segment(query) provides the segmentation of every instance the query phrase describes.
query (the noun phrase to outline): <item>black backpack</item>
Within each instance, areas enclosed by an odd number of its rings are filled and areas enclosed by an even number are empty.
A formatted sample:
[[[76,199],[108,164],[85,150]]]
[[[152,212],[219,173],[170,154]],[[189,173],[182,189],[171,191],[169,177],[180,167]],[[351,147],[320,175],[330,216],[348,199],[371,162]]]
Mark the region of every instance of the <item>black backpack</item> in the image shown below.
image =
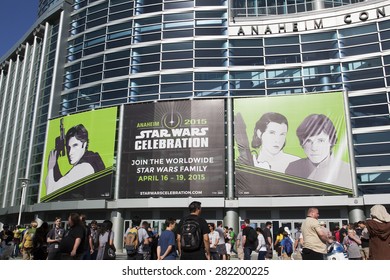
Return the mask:
[[[257,246],[258,241],[257,237],[257,232],[251,227],[249,227],[249,229],[247,237],[249,243],[253,245]]]
[[[181,229],[181,247],[183,251],[195,251],[199,249],[201,247],[203,239],[199,223],[195,220],[190,218],[187,218],[183,223]]]

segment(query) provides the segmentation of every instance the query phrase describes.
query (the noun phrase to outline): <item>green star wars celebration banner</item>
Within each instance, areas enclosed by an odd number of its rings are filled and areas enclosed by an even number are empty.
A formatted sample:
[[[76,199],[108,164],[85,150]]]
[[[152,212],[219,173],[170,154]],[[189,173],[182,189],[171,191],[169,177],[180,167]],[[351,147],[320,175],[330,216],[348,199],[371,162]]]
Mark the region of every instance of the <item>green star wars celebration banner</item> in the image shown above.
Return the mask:
[[[70,115],[48,121],[48,133],[44,157],[40,188],[40,201],[67,200],[100,199],[112,198],[112,183],[117,113],[117,107],[101,109]]]
[[[352,173],[350,167],[343,94],[340,92],[328,93],[238,99],[234,99],[234,111],[235,119],[234,123],[235,145],[235,173],[236,195],[240,197],[245,196],[280,196],[303,195],[331,195],[352,194]]]
[[[125,105],[124,116],[124,128],[123,132],[119,196],[121,198],[144,197],[208,197],[223,196],[225,188],[225,159],[224,126],[224,100],[197,100],[195,101],[176,101],[129,105]]]

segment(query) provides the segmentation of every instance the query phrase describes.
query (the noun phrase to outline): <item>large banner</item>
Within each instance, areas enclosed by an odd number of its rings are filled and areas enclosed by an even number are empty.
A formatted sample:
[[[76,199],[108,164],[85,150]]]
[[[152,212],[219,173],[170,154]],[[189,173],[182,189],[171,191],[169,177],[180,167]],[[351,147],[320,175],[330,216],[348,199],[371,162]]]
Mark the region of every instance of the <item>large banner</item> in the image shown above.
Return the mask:
[[[235,99],[234,106],[235,121],[234,125],[235,141],[235,167],[236,175],[235,179],[237,196],[279,196],[302,195],[329,195],[352,194],[352,182],[345,117],[343,96],[341,92],[331,93],[297,95],[239,99]]]
[[[197,101],[176,101],[130,105],[125,106],[124,115],[124,128],[122,144],[121,172],[119,198],[144,197],[185,197],[224,196],[225,186],[224,104],[224,100],[201,100]]]
[[[49,124],[46,148],[44,156],[44,165],[41,179],[40,196],[40,201],[63,200],[106,199],[112,197],[112,183],[116,129],[117,111],[117,107],[102,109],[67,116],[51,120]]]

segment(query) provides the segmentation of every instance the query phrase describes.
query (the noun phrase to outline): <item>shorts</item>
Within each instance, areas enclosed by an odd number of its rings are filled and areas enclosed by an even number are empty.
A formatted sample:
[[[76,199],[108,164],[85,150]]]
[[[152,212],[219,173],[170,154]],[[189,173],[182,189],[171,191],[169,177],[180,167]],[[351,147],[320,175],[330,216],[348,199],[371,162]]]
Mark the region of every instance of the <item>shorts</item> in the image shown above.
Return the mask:
[[[226,245],[224,244],[218,244],[217,246],[217,250],[218,254],[222,255],[226,255],[227,254]]]

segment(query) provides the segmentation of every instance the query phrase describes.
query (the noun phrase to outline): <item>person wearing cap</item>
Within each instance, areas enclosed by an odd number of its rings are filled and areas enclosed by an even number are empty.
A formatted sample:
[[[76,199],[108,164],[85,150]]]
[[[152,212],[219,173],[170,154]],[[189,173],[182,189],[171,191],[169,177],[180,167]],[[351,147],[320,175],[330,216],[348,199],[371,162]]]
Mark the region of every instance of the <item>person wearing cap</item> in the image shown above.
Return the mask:
[[[390,216],[386,209],[383,205],[375,205],[370,209],[370,213],[371,219],[366,219],[366,226],[370,237],[369,246],[369,260],[390,260],[390,250],[389,246],[390,242]]]
[[[331,242],[329,238],[322,228],[318,221],[319,213],[318,208],[310,207],[307,212],[307,216],[301,227],[303,237],[303,241],[302,260],[324,260],[327,253],[327,248],[326,244]]]

